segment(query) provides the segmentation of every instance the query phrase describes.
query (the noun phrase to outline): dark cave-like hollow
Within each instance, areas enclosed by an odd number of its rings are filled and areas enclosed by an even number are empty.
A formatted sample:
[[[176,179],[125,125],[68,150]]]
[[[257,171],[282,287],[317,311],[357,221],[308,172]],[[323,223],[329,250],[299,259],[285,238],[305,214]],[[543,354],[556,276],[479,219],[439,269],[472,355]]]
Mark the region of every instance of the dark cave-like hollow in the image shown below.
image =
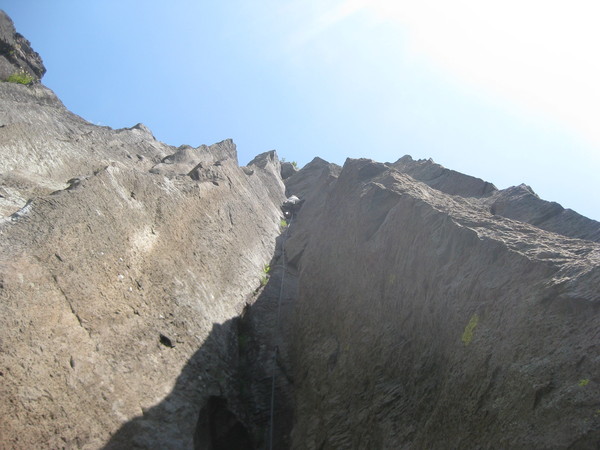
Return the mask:
[[[211,396],[204,407],[200,411],[194,439],[194,447],[198,450],[252,450],[254,448],[250,434],[244,425],[228,407],[226,398],[219,396]]]

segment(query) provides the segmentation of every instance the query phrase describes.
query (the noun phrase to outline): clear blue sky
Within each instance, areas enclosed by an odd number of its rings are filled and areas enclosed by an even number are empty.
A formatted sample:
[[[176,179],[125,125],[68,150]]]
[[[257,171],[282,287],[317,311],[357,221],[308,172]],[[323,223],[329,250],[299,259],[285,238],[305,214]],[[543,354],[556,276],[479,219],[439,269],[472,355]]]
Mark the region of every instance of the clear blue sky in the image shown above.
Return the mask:
[[[302,165],[317,156],[342,165],[346,157],[366,157],[381,161],[394,161],[406,153],[416,158],[431,158],[445,166],[492,182],[501,188],[526,182],[542,197],[600,221],[600,66],[596,47],[600,39],[593,2],[573,0],[566,9],[557,3],[528,0],[495,2],[424,0],[290,0],[220,1],[185,0],[136,2],[128,0],[21,0],[0,6],[12,17],[19,32],[29,39],[49,70],[42,81],[59,95],[68,108],[93,123],[119,128],[144,122],[160,140],[173,145],[188,144],[195,146],[234,138],[242,165],[261,152],[275,148],[279,155]]]

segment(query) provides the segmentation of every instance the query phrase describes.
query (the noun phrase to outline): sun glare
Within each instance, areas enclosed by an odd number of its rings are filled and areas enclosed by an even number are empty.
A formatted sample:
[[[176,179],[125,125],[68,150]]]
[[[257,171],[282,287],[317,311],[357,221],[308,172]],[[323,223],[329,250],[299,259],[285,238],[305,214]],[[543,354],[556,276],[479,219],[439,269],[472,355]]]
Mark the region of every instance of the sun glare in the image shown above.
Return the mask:
[[[493,3],[470,0],[461,0],[452,2],[431,0],[418,2],[406,1],[374,0],[364,4],[364,9],[383,21],[392,21],[407,29],[411,51],[432,65],[464,82],[516,104],[526,113],[542,114],[575,130],[596,144],[600,144],[600,129],[597,125],[600,118],[600,60],[595,57],[597,44],[600,40],[600,28],[593,21],[600,9],[594,2],[565,2],[514,0]]]

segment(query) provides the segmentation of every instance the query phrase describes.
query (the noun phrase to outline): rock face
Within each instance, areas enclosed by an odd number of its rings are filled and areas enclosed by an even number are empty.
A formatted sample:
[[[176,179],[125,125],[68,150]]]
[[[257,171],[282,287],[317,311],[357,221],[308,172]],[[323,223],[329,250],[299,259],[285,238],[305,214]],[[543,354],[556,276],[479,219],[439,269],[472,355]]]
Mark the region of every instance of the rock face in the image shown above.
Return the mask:
[[[431,160],[414,160],[407,154],[390,166],[401,172],[405,173],[435,189],[450,195],[458,195],[465,198],[470,198],[472,202],[485,206],[493,214],[532,224],[541,229],[570,237],[600,242],[600,224],[554,202],[550,202],[540,199],[529,186],[522,185],[499,191],[493,184],[471,176],[447,169]]]
[[[95,126],[68,111],[50,90],[40,84],[0,83],[0,195],[0,399],[0,448],[133,448],[192,448],[200,411],[209,404],[233,415],[225,406],[237,362],[231,347],[238,333],[233,321],[254,298],[264,267],[273,256],[281,213],[279,206],[285,198],[276,154],[258,158],[247,168],[238,167],[235,146],[230,139],[211,146],[175,148],[157,141],[143,124],[120,130]],[[6,40],[7,17],[3,16],[2,38]],[[196,439],[213,439],[199,434]]]
[[[11,19],[4,11],[0,10],[0,80],[5,80],[14,74],[24,72],[37,81],[41,79],[46,71],[41,58],[31,47],[29,41],[17,32]]]
[[[526,185],[500,190],[485,181],[405,156],[393,164],[349,159],[342,168],[317,157],[298,172],[289,162],[281,165],[274,150],[260,154],[244,168],[238,165],[235,144],[230,139],[208,146],[176,148],[157,141],[143,124],[119,130],[94,125],[68,111],[52,92],[41,84],[0,83],[0,428],[0,448],[214,449],[455,448],[598,448],[600,436],[600,224],[540,198]],[[39,79],[44,74],[41,62],[4,14],[0,14],[0,70],[23,70]],[[296,194],[302,207],[287,223],[281,223],[283,200]]]
[[[600,441],[600,379],[596,376],[600,368],[600,246],[594,242],[569,238],[493,214],[481,203],[435,190],[390,166],[366,160],[348,160],[336,180],[333,168],[322,167],[323,176],[313,197],[319,199],[318,205],[311,204],[310,193],[291,234],[288,258],[297,260],[300,276],[294,323],[293,358],[296,406],[292,448],[594,448]]]
[[[186,178],[170,179],[115,162],[64,190],[34,199],[1,225],[1,341],[2,403],[0,408],[2,439],[8,446],[31,448],[46,442],[48,448],[101,445],[125,421],[144,414],[147,432],[122,436],[122,441],[157,448],[190,446],[199,409],[209,395],[218,394],[227,380],[228,328],[212,329],[238,315],[260,281],[263,266],[271,259],[280,215],[278,207],[284,192],[279,187],[279,198],[272,195],[281,182],[257,167],[249,177],[230,159],[214,169],[224,181],[218,184]],[[187,360],[204,344],[209,334],[215,343],[211,355],[197,361],[198,369],[193,378],[178,381],[176,397],[170,399],[170,415],[145,414],[168,394]]]

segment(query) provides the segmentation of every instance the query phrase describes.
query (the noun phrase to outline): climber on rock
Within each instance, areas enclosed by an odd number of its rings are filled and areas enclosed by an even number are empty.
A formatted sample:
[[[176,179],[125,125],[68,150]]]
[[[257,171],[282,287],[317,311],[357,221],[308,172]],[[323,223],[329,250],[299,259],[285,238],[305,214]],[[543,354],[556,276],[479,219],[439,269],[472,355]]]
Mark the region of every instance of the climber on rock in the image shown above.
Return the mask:
[[[297,196],[293,195],[288,198],[284,202],[281,207],[282,210],[286,219],[291,219],[300,209],[304,203],[304,199],[300,200]]]

